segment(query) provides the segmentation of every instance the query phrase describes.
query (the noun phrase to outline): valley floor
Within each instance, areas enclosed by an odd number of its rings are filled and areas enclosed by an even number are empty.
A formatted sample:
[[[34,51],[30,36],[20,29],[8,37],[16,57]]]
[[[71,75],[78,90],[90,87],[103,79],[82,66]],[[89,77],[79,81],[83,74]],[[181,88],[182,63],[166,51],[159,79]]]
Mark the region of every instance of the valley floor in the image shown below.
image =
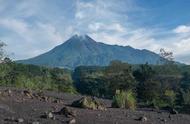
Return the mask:
[[[142,108],[135,111],[126,110],[124,109],[110,108],[112,102],[108,100],[98,99],[106,105],[107,109],[106,111],[92,110],[70,107],[71,103],[75,100],[79,100],[82,96],[78,95],[74,95],[62,93],[52,92],[47,91],[38,93],[38,92],[23,90],[24,89],[6,88],[0,88],[0,124],[15,124],[19,123],[28,124],[82,124],[139,124],[143,123],[148,124],[190,124],[190,115],[181,114],[171,115],[167,112],[163,111],[158,111],[150,109]],[[61,110],[64,106],[65,107],[74,114],[69,117],[66,112],[62,114],[56,113]],[[142,117],[146,117],[146,121],[138,120]]]

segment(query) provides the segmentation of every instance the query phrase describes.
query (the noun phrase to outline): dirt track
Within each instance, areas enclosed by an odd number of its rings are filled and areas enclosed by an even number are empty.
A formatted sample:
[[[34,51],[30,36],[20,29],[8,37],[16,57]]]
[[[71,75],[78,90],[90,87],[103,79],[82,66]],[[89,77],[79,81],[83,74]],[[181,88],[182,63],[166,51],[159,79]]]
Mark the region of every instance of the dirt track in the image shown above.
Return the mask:
[[[21,90],[15,89],[7,90],[7,88],[1,88],[0,101],[0,124],[17,124],[20,120],[24,124],[67,124],[72,121],[76,121],[76,124],[143,124],[141,123],[148,124],[186,124],[190,124],[190,115],[181,114],[171,115],[167,112],[161,111],[157,111],[150,109],[138,109],[135,111],[126,110],[122,109],[118,109],[110,108],[112,101],[99,99],[107,106],[107,111],[91,110],[83,109],[70,107],[71,103],[75,100],[79,100],[82,96],[78,95],[74,95],[62,93],[50,92],[44,92],[39,95],[35,92],[26,93],[22,92],[25,90]],[[66,117],[65,115],[53,114],[58,111],[65,106],[67,106],[69,110],[73,111],[77,115],[70,117]],[[52,112],[54,117],[55,118],[47,118],[43,117],[47,112]],[[148,120],[144,122],[139,120],[139,118],[145,116]],[[31,93],[35,95],[29,96],[32,94]]]

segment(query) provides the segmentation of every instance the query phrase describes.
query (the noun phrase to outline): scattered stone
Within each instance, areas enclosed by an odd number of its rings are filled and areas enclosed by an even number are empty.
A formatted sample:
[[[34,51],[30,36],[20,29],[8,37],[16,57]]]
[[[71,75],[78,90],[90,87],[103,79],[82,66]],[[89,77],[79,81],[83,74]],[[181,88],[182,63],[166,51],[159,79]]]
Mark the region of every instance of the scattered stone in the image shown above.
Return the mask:
[[[10,95],[12,92],[9,88],[7,91]]]
[[[52,102],[60,104],[61,103],[62,105],[63,101],[64,100],[58,99],[56,99]]]
[[[171,109],[170,114],[178,114],[178,111],[174,109]]]
[[[76,107],[88,109],[97,110],[106,110],[105,106],[96,99],[92,97],[84,97],[78,100],[73,102],[71,106]]]
[[[13,122],[15,121],[15,118],[13,117],[9,117],[5,119],[4,120],[4,121],[8,121]]]
[[[60,100],[56,99],[52,102],[57,103],[59,103],[59,101]]]
[[[57,111],[57,114],[64,115],[67,117],[76,117],[76,111],[73,111],[67,107],[63,107],[58,113]]]
[[[22,118],[15,119],[14,117],[10,117],[5,119],[4,120],[4,121],[15,122],[19,123],[23,123],[24,121],[24,119]]]
[[[165,119],[161,119],[161,121],[166,122],[168,121]]]
[[[34,112],[38,110],[35,108],[33,108],[32,111],[34,111]]]
[[[33,96],[31,92],[27,90],[25,90],[24,89],[23,94],[30,98],[33,98]]]
[[[54,115],[52,119],[55,120],[56,120],[56,119]]]
[[[115,122],[115,124],[118,124],[118,122]]]
[[[170,114],[169,115],[168,117],[171,121],[171,117],[172,118]]]
[[[48,97],[47,96],[43,96],[41,97],[42,101],[47,102],[48,102]]]
[[[12,95],[12,91],[10,89],[6,89],[8,90],[5,90],[5,93],[10,96]]]
[[[41,97],[44,96],[44,92],[43,91],[39,91],[41,92],[36,93],[36,95]]]
[[[18,118],[16,121],[16,122],[21,123],[25,122],[24,121],[24,119],[22,118]]]
[[[145,122],[148,120],[147,117],[143,116],[139,118],[140,121]]]
[[[52,105],[53,111],[58,111],[58,108],[55,104],[53,107]]]
[[[33,124],[41,124],[37,121],[33,122],[31,123]]]
[[[40,117],[43,118],[48,118],[53,119],[54,117],[53,113],[51,112],[46,113],[48,112],[45,113],[45,114]]]
[[[53,118],[54,117],[52,113],[50,111],[48,114],[48,118]]]
[[[69,121],[69,124],[75,124],[76,123],[76,119],[73,118],[73,119]]]

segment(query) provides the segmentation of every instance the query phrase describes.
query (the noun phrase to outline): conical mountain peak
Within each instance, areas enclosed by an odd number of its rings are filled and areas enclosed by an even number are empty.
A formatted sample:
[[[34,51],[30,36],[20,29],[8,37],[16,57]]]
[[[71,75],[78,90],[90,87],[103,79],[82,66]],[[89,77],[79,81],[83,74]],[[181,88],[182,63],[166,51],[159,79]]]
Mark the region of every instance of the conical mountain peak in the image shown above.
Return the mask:
[[[86,42],[84,43],[91,42],[95,42],[95,40],[93,40],[90,36],[86,35],[76,35],[78,34],[74,35],[69,39],[68,38],[67,42]]]
[[[67,41],[48,52],[27,60],[19,61],[20,63],[31,64],[40,65],[44,65],[52,67],[64,67],[73,69],[78,66],[84,65],[88,66],[95,65],[105,66],[109,64],[111,60],[118,60],[132,64],[143,64],[147,62],[150,64],[155,64],[160,60],[160,56],[150,51],[145,51],[132,48],[113,45],[109,45],[103,44],[97,42],[87,35],[75,35],[68,39]]]

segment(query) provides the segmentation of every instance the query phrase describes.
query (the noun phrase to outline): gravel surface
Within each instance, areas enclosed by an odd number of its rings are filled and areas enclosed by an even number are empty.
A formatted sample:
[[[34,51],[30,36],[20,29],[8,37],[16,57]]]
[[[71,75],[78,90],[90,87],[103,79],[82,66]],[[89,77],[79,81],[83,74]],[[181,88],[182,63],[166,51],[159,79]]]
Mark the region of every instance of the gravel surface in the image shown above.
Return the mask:
[[[111,108],[111,101],[109,100],[97,99],[104,103],[107,108],[106,111],[95,110],[91,110],[79,108],[75,108],[70,106],[72,102],[79,99],[84,96],[78,95],[74,95],[63,93],[52,92],[48,91],[44,92],[38,92],[20,89],[10,88],[0,88],[0,124],[41,124],[144,124],[190,124],[190,115],[180,114],[172,115],[165,111],[157,111],[152,109],[144,108],[140,108],[135,111],[132,111],[123,109]],[[67,113],[59,114],[59,111],[64,107],[73,113],[69,117]]]

